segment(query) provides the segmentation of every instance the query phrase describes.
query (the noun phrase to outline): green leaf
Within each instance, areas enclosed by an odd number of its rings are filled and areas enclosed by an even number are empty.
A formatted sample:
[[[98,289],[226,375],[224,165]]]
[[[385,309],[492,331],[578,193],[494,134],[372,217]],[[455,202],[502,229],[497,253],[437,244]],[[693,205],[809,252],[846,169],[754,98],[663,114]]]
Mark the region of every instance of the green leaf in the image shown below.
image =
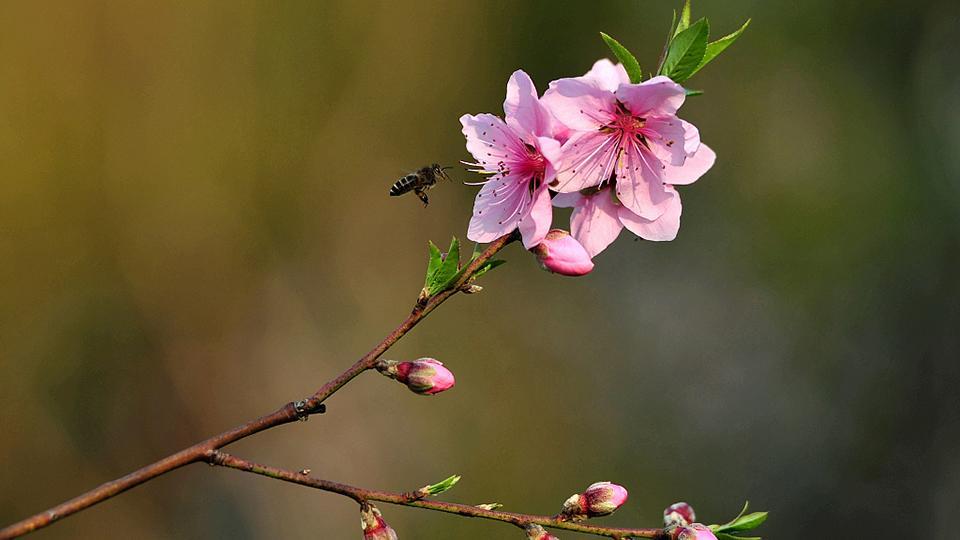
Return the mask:
[[[635,84],[642,82],[642,71],[640,66],[634,55],[616,40],[604,32],[600,32],[601,37],[613,53],[625,68],[631,82]]]
[[[708,44],[703,57],[699,64],[690,75],[698,71],[715,58],[735,41],[736,41],[749,25],[752,19],[747,19],[745,23],[736,31]]]
[[[438,483],[426,486],[420,490],[428,495],[433,496],[438,495],[450,489],[461,479],[461,475],[453,475]]]
[[[690,0],[686,0],[681,12],[680,20],[673,34],[675,36],[690,26],[691,13],[691,9]]]
[[[434,251],[435,247],[431,242],[431,265],[435,266],[434,272],[428,274],[425,286],[427,297],[432,296],[446,289],[458,274],[459,270],[459,242],[457,238],[453,236],[450,246],[446,255],[439,264],[435,264]]]
[[[744,531],[754,529],[760,526],[768,518],[768,512],[755,512],[741,516],[725,526],[723,530],[734,531]]]
[[[675,36],[671,43],[661,70],[661,74],[666,75],[676,82],[680,83],[687,79],[700,65],[706,51],[709,32],[709,24],[706,19],[701,19]]]
[[[685,95],[689,97],[690,96],[696,96],[703,95],[704,92],[701,90],[697,90],[685,88]]]
[[[429,288],[431,277],[439,268],[443,261],[442,253],[438,247],[431,241],[428,242],[429,252],[429,258],[424,287]]]

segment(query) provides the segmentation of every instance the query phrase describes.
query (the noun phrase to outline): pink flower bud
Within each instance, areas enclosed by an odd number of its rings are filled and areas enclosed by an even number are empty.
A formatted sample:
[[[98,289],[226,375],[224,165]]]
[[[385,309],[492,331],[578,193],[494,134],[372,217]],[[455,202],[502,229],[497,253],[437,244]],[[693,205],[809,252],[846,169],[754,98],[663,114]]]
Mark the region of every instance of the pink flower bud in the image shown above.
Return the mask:
[[[430,358],[423,358],[413,361],[398,362],[390,360],[380,360],[376,365],[376,369],[383,374],[407,385],[410,390],[421,395],[433,395],[452,388],[455,383],[454,375],[437,360]]]
[[[562,513],[576,520],[607,515],[612,513],[625,503],[628,497],[628,491],[621,486],[608,482],[599,482],[590,485],[584,493],[571,495],[564,504]]]
[[[553,229],[548,232],[543,241],[531,250],[536,256],[540,264],[545,270],[565,276],[580,276],[591,272],[594,266],[586,249],[566,231],[558,229]]]
[[[665,526],[686,526],[696,521],[694,509],[687,502],[677,502],[667,507],[664,511],[664,522]]]
[[[694,523],[690,525],[678,527],[672,531],[670,536],[676,540],[717,540],[717,539],[713,532],[706,526],[698,523]]]
[[[531,524],[525,528],[528,540],[559,540],[559,539],[546,531],[542,526],[535,524]]]
[[[361,508],[361,524],[363,531],[363,540],[398,540],[398,534],[390,527],[386,523],[383,519],[379,510],[372,505],[364,504]]]

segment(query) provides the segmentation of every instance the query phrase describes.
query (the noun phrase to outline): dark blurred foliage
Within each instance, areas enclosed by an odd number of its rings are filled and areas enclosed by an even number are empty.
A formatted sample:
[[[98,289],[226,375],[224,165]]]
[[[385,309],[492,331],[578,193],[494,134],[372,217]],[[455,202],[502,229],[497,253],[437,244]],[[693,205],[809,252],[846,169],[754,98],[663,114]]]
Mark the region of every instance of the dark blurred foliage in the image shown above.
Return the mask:
[[[698,1],[694,14],[710,16],[715,36],[733,30],[749,15],[755,21],[741,40],[688,84],[706,90],[680,111],[718,152],[717,166],[700,182],[684,189],[684,226],[672,244],[633,242],[625,233],[584,279],[547,276],[515,245],[506,251],[510,263],[485,277],[483,294],[453,299],[390,352],[393,359],[435,355],[458,374],[456,390],[429,399],[372,374],[363,376],[329,401],[328,415],[256,436],[230,448],[243,457],[371,487],[406,491],[457,472],[465,478],[446,498],[468,502],[500,501],[512,509],[552,514],[567,496],[594,481],[614,480],[631,489],[629,505],[603,523],[655,526],[668,503],[687,499],[707,523],[732,518],[745,498],[773,515],[760,532],[772,539],[823,537],[954,538],[953,514],[960,505],[960,276],[960,76],[956,56],[960,11],[953,1]],[[420,286],[428,241],[464,235],[474,189],[445,183],[431,193],[431,206],[385,196],[395,177],[426,162],[466,159],[457,119],[462,113],[500,112],[506,78],[522,66],[542,88],[552,79],[581,73],[606,52],[596,33],[606,30],[634,50],[647,70],[653,67],[674,6],[666,2],[500,2],[6,2],[0,14],[0,522],[13,521],[312,391],[364,352],[405,316]],[[37,538],[358,538],[356,505],[340,497],[195,464],[46,529]],[[404,538],[519,538],[509,526],[384,506],[386,517]]]

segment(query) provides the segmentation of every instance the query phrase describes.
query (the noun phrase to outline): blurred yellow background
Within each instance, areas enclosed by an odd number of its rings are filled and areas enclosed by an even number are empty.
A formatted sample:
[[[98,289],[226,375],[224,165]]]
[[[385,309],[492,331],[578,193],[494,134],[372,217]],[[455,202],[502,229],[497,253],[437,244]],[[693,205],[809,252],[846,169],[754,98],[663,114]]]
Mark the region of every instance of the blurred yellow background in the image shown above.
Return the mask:
[[[602,524],[655,527],[666,504],[686,499],[707,523],[735,516],[744,498],[774,513],[760,534],[777,540],[823,536],[951,538],[960,501],[960,337],[960,77],[956,57],[960,10],[955,2],[695,1],[693,14],[709,16],[717,37],[754,18],[743,38],[688,84],[706,91],[681,110],[718,154],[717,165],[697,184],[682,189],[685,212],[679,238],[670,244],[635,242],[626,234],[598,258],[594,273],[578,280],[547,275],[515,244],[505,254],[510,263],[483,278],[483,294],[452,299],[393,349],[390,359],[435,356],[457,373],[455,390],[426,399],[374,374],[364,375],[328,401],[328,414],[241,441],[229,450],[250,459],[369,487],[406,491],[455,473],[465,478],[445,499],[473,503],[499,501],[511,510],[553,514],[567,496],[595,481],[614,480],[631,490],[628,505]],[[402,174],[429,162],[468,159],[457,118],[464,113],[501,112],[506,79],[517,68],[527,69],[542,91],[551,79],[581,74],[607,52],[597,33],[605,30],[636,52],[645,70],[653,69],[674,4],[662,2],[494,2],[3,2],[0,17],[0,524],[7,524],[311,392],[366,351],[406,315],[421,286],[428,238],[442,244],[465,233],[475,188],[442,183],[425,210],[414,197],[388,198],[386,189]],[[36,538],[359,538],[358,512],[348,499],[235,472],[194,464],[57,524]],[[520,538],[511,526],[383,505],[384,515],[404,538]]]

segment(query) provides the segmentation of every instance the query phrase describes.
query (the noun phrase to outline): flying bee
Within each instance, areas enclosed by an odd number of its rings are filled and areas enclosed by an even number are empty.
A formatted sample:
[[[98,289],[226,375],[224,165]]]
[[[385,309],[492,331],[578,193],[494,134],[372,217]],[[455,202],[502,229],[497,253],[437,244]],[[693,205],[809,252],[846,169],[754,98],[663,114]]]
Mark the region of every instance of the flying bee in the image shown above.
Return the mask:
[[[437,184],[440,179],[452,180],[444,171],[453,167],[442,167],[435,163],[431,165],[423,167],[413,173],[408,174],[402,177],[389,189],[389,196],[399,196],[411,191],[413,191],[423,203],[426,207],[429,202],[426,192]]]

